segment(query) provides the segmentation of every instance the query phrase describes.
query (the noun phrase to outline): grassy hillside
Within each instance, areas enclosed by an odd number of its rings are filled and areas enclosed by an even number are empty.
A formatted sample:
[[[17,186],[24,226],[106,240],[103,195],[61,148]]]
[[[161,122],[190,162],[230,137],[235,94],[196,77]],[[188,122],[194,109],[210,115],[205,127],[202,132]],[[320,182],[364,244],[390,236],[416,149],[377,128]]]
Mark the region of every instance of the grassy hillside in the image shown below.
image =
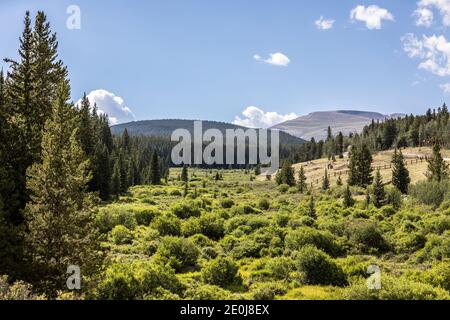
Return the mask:
[[[297,174],[300,169],[303,165],[304,170],[310,184],[312,182],[314,187],[320,188],[322,180],[324,176],[325,169],[328,169],[331,183],[334,184],[340,175],[343,182],[347,181],[348,173],[348,157],[346,154],[344,159],[337,158],[335,162],[330,161],[327,159],[320,159],[303,163],[293,164]],[[403,154],[407,163],[407,167],[410,173],[411,181],[413,183],[426,179],[427,163],[425,159],[432,155],[432,148],[428,147],[423,147],[421,148],[410,148],[402,149]],[[385,183],[390,183],[392,176],[392,169],[390,165],[392,158],[393,150],[376,153],[373,157],[373,168],[379,168],[382,176]],[[450,162],[450,150],[443,150],[442,152],[447,161]],[[266,179],[265,175],[260,175],[257,180],[262,180]]]

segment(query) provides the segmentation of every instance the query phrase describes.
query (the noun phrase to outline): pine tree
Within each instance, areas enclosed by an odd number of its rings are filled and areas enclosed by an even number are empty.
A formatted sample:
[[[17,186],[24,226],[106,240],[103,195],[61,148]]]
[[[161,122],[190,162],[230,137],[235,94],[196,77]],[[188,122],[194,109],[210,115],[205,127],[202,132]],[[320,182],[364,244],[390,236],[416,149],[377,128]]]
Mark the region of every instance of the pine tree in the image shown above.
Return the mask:
[[[384,187],[381,175],[380,170],[377,170],[376,173],[373,185],[373,202],[376,207],[379,208],[384,204],[386,196]]]
[[[301,165],[300,170],[298,176],[298,182],[297,184],[299,192],[302,193],[306,192],[307,186],[307,179],[305,173],[303,165],[302,167]]]
[[[449,170],[449,165],[445,162],[441,153],[441,147],[439,143],[440,142],[436,142],[433,147],[433,155],[428,161],[428,167],[427,176],[430,181],[434,180],[439,182],[443,180],[448,179],[449,175],[448,168]]]
[[[98,267],[99,260],[98,254],[99,244],[98,233],[94,226],[94,218],[91,212],[92,202],[92,197],[85,192],[90,176],[88,171],[89,164],[78,141],[76,117],[74,110],[67,102],[69,98],[69,87],[67,82],[62,81],[57,91],[57,98],[54,103],[52,116],[47,122],[43,133],[42,146],[42,162],[34,164],[27,172],[28,177],[27,186],[31,192],[31,199],[25,210],[27,225],[29,231],[26,237],[35,266],[37,287],[51,297],[56,297],[56,291],[65,289],[66,270],[69,265],[77,265],[82,267],[85,277],[93,273]]]
[[[130,136],[129,136],[127,128],[125,128],[122,134],[122,140],[121,138],[122,146],[125,150],[129,151],[130,147]]]
[[[121,180],[120,167],[119,161],[116,161],[113,168],[113,172],[111,180],[111,193],[114,195],[119,195],[121,192],[121,187],[120,189],[121,184]]]
[[[161,184],[161,174],[158,155],[156,151],[154,151],[152,156],[151,165],[151,184],[153,185],[157,185]]]
[[[372,156],[366,144],[364,144],[358,147],[353,145],[350,152],[349,175],[348,183],[352,186],[357,186],[366,187],[371,184],[373,180],[372,173]]]
[[[337,181],[336,182],[337,186],[342,186],[343,184],[341,177],[341,175],[339,175]]]
[[[281,185],[282,184],[286,184],[290,186],[295,186],[296,183],[294,174],[295,174],[294,168],[292,167],[291,163],[287,162],[285,162],[282,167],[277,174],[276,180],[277,184]]]
[[[328,176],[328,172],[326,169],[325,172],[322,183],[322,189],[324,190],[328,190],[330,186],[329,178]]]
[[[407,195],[410,182],[410,178],[408,169],[407,169],[405,164],[403,155],[401,151],[397,152],[395,149],[392,159],[393,170],[392,171],[392,182],[395,187],[400,191]]]
[[[80,111],[79,122],[79,129],[80,141],[84,151],[88,156],[92,156],[94,152],[94,136],[95,132],[93,127],[90,102],[85,93],[82,99],[79,107]]]
[[[355,201],[352,196],[352,195],[349,184],[347,187],[345,191],[344,196],[343,203],[346,208],[351,207],[355,204]]]
[[[336,138],[336,152],[339,157],[340,158],[342,159],[343,158],[344,150],[344,138],[342,132],[339,132],[339,133]]]
[[[182,169],[181,176],[181,181],[182,181],[186,183],[190,180],[189,179],[188,170],[186,165],[184,165]],[[218,174],[218,172],[216,175],[216,179]],[[218,180],[217,178],[216,180]]]
[[[93,177],[92,181],[96,181],[95,190],[98,190],[100,198],[105,201],[109,200],[110,195],[111,191],[111,177],[110,158],[108,150],[106,146],[102,143],[97,145],[96,152],[96,166],[93,172]]]
[[[308,216],[314,219],[316,219],[317,218],[315,206],[314,196],[311,195],[310,200],[309,198],[308,209]]]

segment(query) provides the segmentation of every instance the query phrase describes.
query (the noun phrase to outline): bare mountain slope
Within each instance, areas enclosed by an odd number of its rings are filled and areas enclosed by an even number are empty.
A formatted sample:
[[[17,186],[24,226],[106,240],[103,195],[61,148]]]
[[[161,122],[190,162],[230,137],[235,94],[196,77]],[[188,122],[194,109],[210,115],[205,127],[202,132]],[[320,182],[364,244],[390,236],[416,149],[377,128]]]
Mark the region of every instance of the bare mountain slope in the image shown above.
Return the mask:
[[[337,134],[340,130],[345,135],[356,132],[361,132],[364,127],[369,124],[372,120],[384,120],[388,118],[404,116],[402,114],[384,115],[380,113],[363,111],[350,111],[343,110],[339,111],[335,111],[315,112],[299,118],[276,125],[271,129],[277,129],[309,141],[313,136],[316,140],[320,140],[326,138],[328,125],[332,128],[333,134]]]

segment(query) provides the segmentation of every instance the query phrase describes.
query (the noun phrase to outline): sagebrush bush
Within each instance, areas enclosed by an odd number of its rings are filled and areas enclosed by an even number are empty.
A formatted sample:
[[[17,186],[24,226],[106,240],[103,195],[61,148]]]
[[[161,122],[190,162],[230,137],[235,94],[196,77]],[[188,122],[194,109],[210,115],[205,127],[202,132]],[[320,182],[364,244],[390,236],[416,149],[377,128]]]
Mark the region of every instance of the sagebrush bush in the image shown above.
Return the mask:
[[[242,281],[238,273],[238,267],[234,261],[228,258],[219,257],[209,262],[201,271],[202,280],[206,283],[221,286],[225,286]]]
[[[270,201],[268,199],[264,198],[263,198],[258,201],[258,208],[262,210],[268,210],[270,207]]]
[[[181,219],[186,219],[192,217],[199,217],[201,212],[197,202],[190,200],[187,201],[183,201],[175,204],[171,206],[171,212]]]
[[[122,225],[116,225],[111,232],[111,236],[113,240],[113,241],[116,245],[131,244],[133,240],[133,234],[129,229]]]
[[[223,208],[228,209],[233,207],[235,203],[234,202],[232,199],[227,198],[220,200],[220,206]]]
[[[439,182],[435,180],[430,181],[421,181],[410,187],[410,192],[411,196],[417,199],[424,204],[433,206],[434,208],[438,208],[444,200],[446,196],[450,194],[450,180],[444,180]]]
[[[315,229],[308,227],[302,227],[298,229],[291,231],[286,235],[285,240],[285,244],[286,248],[292,251],[298,250],[306,245],[312,245],[316,247],[333,256],[339,255],[340,250],[339,246],[335,242],[331,233],[324,231],[319,231]]]
[[[370,221],[360,220],[354,220],[349,223],[346,228],[346,233],[350,240],[355,246],[359,250],[365,253],[370,253],[372,248],[380,252],[386,251],[388,247],[387,243],[382,234],[376,223]]]
[[[306,245],[298,251],[294,252],[293,256],[297,270],[301,272],[305,275],[305,283],[313,285],[327,285],[342,286],[347,284],[347,279],[346,275],[343,271],[332,259],[332,258],[322,251],[311,245]]]
[[[196,245],[190,240],[185,238],[168,236],[162,238],[159,246],[157,252],[158,257],[164,262],[169,265],[177,271],[181,271],[186,268],[195,266],[197,262],[200,252]]]
[[[181,223],[180,219],[175,216],[171,214],[165,214],[161,216],[159,216],[151,223],[151,227],[157,230],[161,235],[162,236],[169,236],[167,235],[177,236],[181,234]]]

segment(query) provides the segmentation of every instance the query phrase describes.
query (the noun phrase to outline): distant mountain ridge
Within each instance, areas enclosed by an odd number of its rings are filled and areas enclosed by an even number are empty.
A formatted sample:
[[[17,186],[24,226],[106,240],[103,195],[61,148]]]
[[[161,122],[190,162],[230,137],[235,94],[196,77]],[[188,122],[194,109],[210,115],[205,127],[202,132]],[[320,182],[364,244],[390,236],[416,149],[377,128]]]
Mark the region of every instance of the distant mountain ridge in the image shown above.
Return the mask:
[[[391,118],[405,117],[404,114],[397,113],[389,115],[385,115],[377,112],[350,110],[338,110],[336,111],[328,111],[316,112],[288,121],[279,124],[272,127],[272,129],[280,130],[305,140],[309,140],[314,137],[318,141],[327,137],[327,129],[329,125],[335,135],[340,131],[345,135],[357,132],[361,132],[366,125],[370,124],[372,120],[381,121]]]
[[[173,131],[177,129],[187,129],[192,135],[194,128],[194,120],[168,119],[161,120],[152,120],[138,121],[122,124],[112,126],[111,129],[113,134],[121,134],[126,128],[129,134],[135,136],[143,135],[144,136],[155,136],[170,137]],[[237,129],[248,129],[248,128],[224,122],[208,121],[202,121],[203,132],[209,129],[217,129],[224,133],[228,129],[236,130]],[[305,142],[303,139],[294,136],[280,130],[280,143],[285,144],[301,144]]]

